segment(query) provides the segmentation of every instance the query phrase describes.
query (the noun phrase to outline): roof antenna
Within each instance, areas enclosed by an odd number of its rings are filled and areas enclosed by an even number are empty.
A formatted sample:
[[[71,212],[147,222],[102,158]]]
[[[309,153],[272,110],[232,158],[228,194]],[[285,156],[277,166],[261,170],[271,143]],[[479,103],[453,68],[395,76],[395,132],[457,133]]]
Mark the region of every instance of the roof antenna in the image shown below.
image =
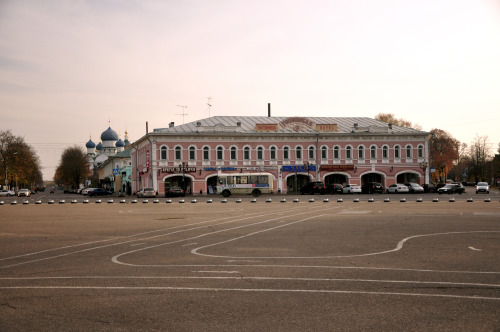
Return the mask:
[[[175,114],[178,115],[182,115],[183,119],[183,125],[184,123],[184,117],[189,114],[185,113],[185,109],[188,107],[184,105],[175,105],[182,108],[182,113],[180,114]]]
[[[211,105],[212,107],[211,102],[212,97],[211,99],[211,97],[207,97],[207,102],[208,108],[209,118],[211,115],[210,116],[211,111]]]

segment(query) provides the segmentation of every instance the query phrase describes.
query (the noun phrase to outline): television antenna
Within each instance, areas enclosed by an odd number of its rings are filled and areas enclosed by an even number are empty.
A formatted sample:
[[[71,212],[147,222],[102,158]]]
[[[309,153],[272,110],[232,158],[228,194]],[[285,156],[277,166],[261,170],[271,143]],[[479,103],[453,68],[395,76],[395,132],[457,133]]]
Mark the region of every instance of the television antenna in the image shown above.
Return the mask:
[[[182,115],[183,119],[183,125],[184,123],[184,117],[189,114],[185,113],[185,109],[188,107],[184,105],[175,105],[178,107],[182,108],[182,113],[180,114],[175,114],[178,115]]]
[[[210,115],[211,109],[211,105],[212,107],[211,102],[212,97],[211,99],[211,97],[207,97],[207,102],[209,117],[212,115]]]

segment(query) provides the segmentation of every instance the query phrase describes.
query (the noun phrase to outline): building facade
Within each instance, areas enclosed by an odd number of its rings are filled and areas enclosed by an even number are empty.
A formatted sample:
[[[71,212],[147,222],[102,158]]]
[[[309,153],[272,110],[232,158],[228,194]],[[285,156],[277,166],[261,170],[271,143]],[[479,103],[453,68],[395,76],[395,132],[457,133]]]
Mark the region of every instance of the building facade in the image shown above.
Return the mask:
[[[179,186],[184,188],[187,194],[210,194],[217,183],[217,176],[229,173],[242,173],[263,172],[271,174],[274,180],[273,187],[275,193],[295,193],[308,181],[318,180],[328,184],[338,183],[362,185],[367,182],[380,182],[385,187],[395,183],[414,182],[422,184],[428,183],[429,133],[409,128],[400,127],[370,118],[320,117],[254,117],[216,116],[177,126],[171,123],[168,128],[155,129],[131,145],[132,181],[132,192],[151,186],[161,195],[170,187]]]

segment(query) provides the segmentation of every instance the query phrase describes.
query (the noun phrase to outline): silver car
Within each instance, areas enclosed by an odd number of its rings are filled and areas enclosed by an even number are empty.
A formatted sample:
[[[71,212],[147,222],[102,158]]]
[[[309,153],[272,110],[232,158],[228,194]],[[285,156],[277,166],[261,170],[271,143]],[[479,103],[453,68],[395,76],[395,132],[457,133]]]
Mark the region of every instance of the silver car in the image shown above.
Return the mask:
[[[137,197],[143,198],[152,197],[156,197],[156,191],[153,189],[155,188],[143,188],[137,192]]]
[[[489,194],[490,190],[489,184],[486,182],[478,182],[476,186],[476,194],[480,193],[481,192],[485,192],[483,193]]]
[[[20,189],[18,192],[18,197],[25,196],[25,197],[29,197],[31,193],[29,189]]]
[[[405,184],[408,188],[410,193],[424,193],[424,188],[420,185],[416,183],[405,183]]]
[[[14,196],[15,194],[15,192],[10,190],[1,190],[0,193],[0,197],[5,196]]]

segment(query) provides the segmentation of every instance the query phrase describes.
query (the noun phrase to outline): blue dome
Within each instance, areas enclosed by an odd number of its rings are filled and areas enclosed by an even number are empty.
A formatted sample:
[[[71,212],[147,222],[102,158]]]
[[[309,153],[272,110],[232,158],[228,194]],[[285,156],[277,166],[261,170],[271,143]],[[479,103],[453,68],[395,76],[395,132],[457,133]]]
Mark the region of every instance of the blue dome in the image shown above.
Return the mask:
[[[95,148],[96,146],[96,145],[90,138],[89,140],[86,144],[86,146],[85,144],[86,148]]]
[[[102,144],[103,143],[99,142],[96,147],[96,150],[100,151],[101,149],[102,151]]]
[[[118,147],[125,147],[125,143],[120,139],[116,142],[115,146]]]
[[[117,141],[119,138],[117,133],[109,127],[108,128],[108,129],[101,134],[101,140],[104,141]]]

